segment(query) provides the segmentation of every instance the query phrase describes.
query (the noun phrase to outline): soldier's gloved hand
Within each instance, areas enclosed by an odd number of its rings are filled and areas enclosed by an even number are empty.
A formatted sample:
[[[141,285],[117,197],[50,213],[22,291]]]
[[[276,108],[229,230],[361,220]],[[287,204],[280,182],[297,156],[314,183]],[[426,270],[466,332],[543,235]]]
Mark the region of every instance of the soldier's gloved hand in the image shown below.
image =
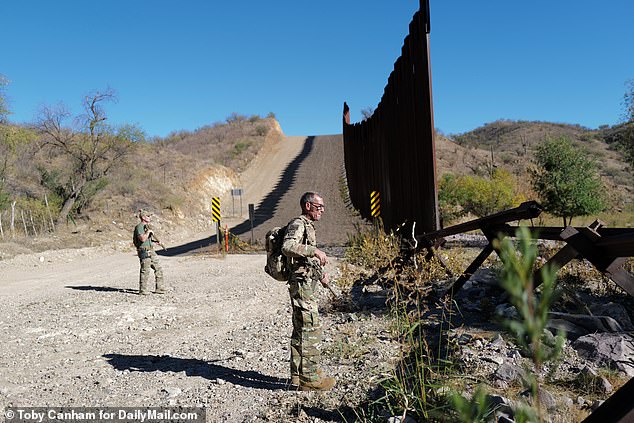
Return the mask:
[[[315,252],[315,258],[316,256],[319,260],[321,265],[323,266],[327,264],[328,263],[328,259],[325,253],[322,251],[318,249],[316,249]]]

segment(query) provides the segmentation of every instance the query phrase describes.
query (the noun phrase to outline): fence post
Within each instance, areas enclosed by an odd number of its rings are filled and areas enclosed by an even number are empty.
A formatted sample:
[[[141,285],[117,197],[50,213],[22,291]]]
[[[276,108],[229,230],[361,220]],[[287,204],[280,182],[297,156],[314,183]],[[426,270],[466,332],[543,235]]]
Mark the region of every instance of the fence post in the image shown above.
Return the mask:
[[[34,222],[33,218],[32,211],[33,210],[29,209],[29,213],[30,219],[34,234],[37,238],[37,231]]]
[[[25,237],[27,237],[29,236],[25,219],[24,214],[23,208],[22,210],[21,208],[21,216],[24,228],[25,233]]]
[[[47,196],[45,193],[45,202],[46,206],[50,221],[51,227],[52,227],[52,231],[55,232],[55,227],[51,212],[49,206],[48,199],[47,201]]]
[[[11,205],[11,212],[10,227],[12,235],[12,239],[15,239],[15,209],[16,201],[13,201]]]

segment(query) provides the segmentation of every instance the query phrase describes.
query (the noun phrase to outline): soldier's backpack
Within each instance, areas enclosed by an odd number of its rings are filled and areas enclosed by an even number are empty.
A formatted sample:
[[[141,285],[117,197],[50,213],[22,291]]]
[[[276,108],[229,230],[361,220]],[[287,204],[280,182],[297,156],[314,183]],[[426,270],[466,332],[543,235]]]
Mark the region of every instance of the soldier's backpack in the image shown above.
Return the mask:
[[[266,273],[276,280],[281,281],[288,281],[290,277],[290,270],[287,257],[282,252],[282,245],[286,231],[287,226],[275,227],[267,232],[265,236],[265,246],[267,257],[265,268]]]

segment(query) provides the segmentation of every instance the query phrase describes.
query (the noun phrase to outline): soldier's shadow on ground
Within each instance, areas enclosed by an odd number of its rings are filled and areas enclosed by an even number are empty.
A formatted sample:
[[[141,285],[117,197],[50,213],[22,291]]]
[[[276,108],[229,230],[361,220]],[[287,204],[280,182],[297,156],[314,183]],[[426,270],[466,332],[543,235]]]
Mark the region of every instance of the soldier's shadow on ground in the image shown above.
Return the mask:
[[[256,371],[246,371],[234,369],[217,364],[211,361],[173,357],[172,356],[106,354],[102,356],[116,369],[121,371],[126,370],[133,372],[153,372],[157,371],[166,372],[184,372],[188,376],[197,376],[212,380],[220,379],[233,384],[251,388],[271,390],[291,390],[292,388],[287,379],[280,378],[264,375]]]
[[[66,288],[83,291],[109,292],[116,292],[132,294],[138,294],[138,290],[134,289],[109,287],[99,286],[84,285],[80,286],[72,286],[68,285],[64,287]]]

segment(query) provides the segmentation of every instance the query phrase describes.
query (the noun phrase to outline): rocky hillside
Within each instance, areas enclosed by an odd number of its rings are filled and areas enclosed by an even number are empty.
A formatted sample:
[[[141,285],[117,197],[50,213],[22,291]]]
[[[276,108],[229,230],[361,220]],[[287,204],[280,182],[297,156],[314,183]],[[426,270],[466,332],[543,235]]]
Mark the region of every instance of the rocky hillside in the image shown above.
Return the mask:
[[[525,178],[526,169],[532,162],[535,148],[546,138],[565,136],[574,141],[596,161],[604,182],[611,191],[615,209],[631,208],[634,204],[634,185],[632,181],[632,167],[624,159],[623,155],[616,147],[616,143],[611,142],[622,127],[605,128],[593,130],[576,125],[542,122],[500,120],[459,135],[438,136],[436,144],[439,176],[447,172],[458,174],[485,174],[491,165],[505,168],[521,178]]]
[[[171,238],[184,237],[212,229],[209,210],[210,197],[221,196],[226,206],[230,189],[241,184],[240,175],[263,148],[274,149],[286,138],[274,117],[247,117],[234,114],[224,122],[189,131],[174,132],[167,137],[137,144],[131,153],[111,172],[107,183],[75,217],[75,224],[67,227],[69,232],[82,235],[81,239],[67,243],[82,245],[86,242],[96,244],[114,239],[128,240],[129,226],[136,221],[134,211],[140,208],[148,208],[159,215],[162,233]],[[595,158],[613,199],[612,210],[631,211],[634,198],[631,169],[609,142],[618,137],[619,127],[591,130],[580,126],[542,122],[497,121],[460,135],[447,136],[439,135],[436,140],[438,177],[448,172],[459,174],[486,174],[490,166],[507,168],[526,184],[526,167],[530,165],[535,147],[545,138],[564,135],[570,137]],[[29,198],[43,203],[45,193],[51,203],[55,196],[43,186],[41,170],[58,163],[45,156],[34,147],[24,149],[7,170],[4,189],[12,200],[18,200],[18,209]],[[342,158],[340,148],[316,148],[317,152],[327,152],[336,156],[315,158],[325,172],[338,177]],[[305,169],[305,173],[298,172],[305,186],[309,184],[311,169]],[[6,230],[10,212],[6,207],[0,216]],[[36,216],[34,225],[42,233],[43,225]],[[39,249],[58,244],[39,241]],[[19,220],[17,243],[21,244],[22,230]],[[329,191],[337,192],[339,188],[333,186]],[[341,141],[337,136],[333,145]]]
[[[46,250],[50,248],[79,247],[115,242],[129,242],[129,229],[137,220],[135,213],[139,208],[146,208],[157,214],[162,233],[175,241],[210,228],[209,199],[214,196],[220,196],[234,186],[239,174],[264,146],[277,143],[283,138],[282,130],[273,116],[265,118],[233,115],[224,122],[204,127],[192,132],[186,131],[174,132],[167,137],[138,142],[111,170],[107,178],[100,182],[101,190],[90,192],[91,198],[73,213],[73,221],[65,225],[55,225],[55,233],[51,234],[53,216],[60,206],[59,197],[50,189],[45,187],[46,183],[64,174],[71,164],[60,155],[54,156],[40,149],[35,136],[19,145],[6,156],[0,176],[0,241],[6,243],[0,250],[0,258],[22,252]],[[15,201],[15,230],[10,229],[11,205]],[[29,235],[25,237],[24,225]],[[50,207],[45,207],[46,200]]]

